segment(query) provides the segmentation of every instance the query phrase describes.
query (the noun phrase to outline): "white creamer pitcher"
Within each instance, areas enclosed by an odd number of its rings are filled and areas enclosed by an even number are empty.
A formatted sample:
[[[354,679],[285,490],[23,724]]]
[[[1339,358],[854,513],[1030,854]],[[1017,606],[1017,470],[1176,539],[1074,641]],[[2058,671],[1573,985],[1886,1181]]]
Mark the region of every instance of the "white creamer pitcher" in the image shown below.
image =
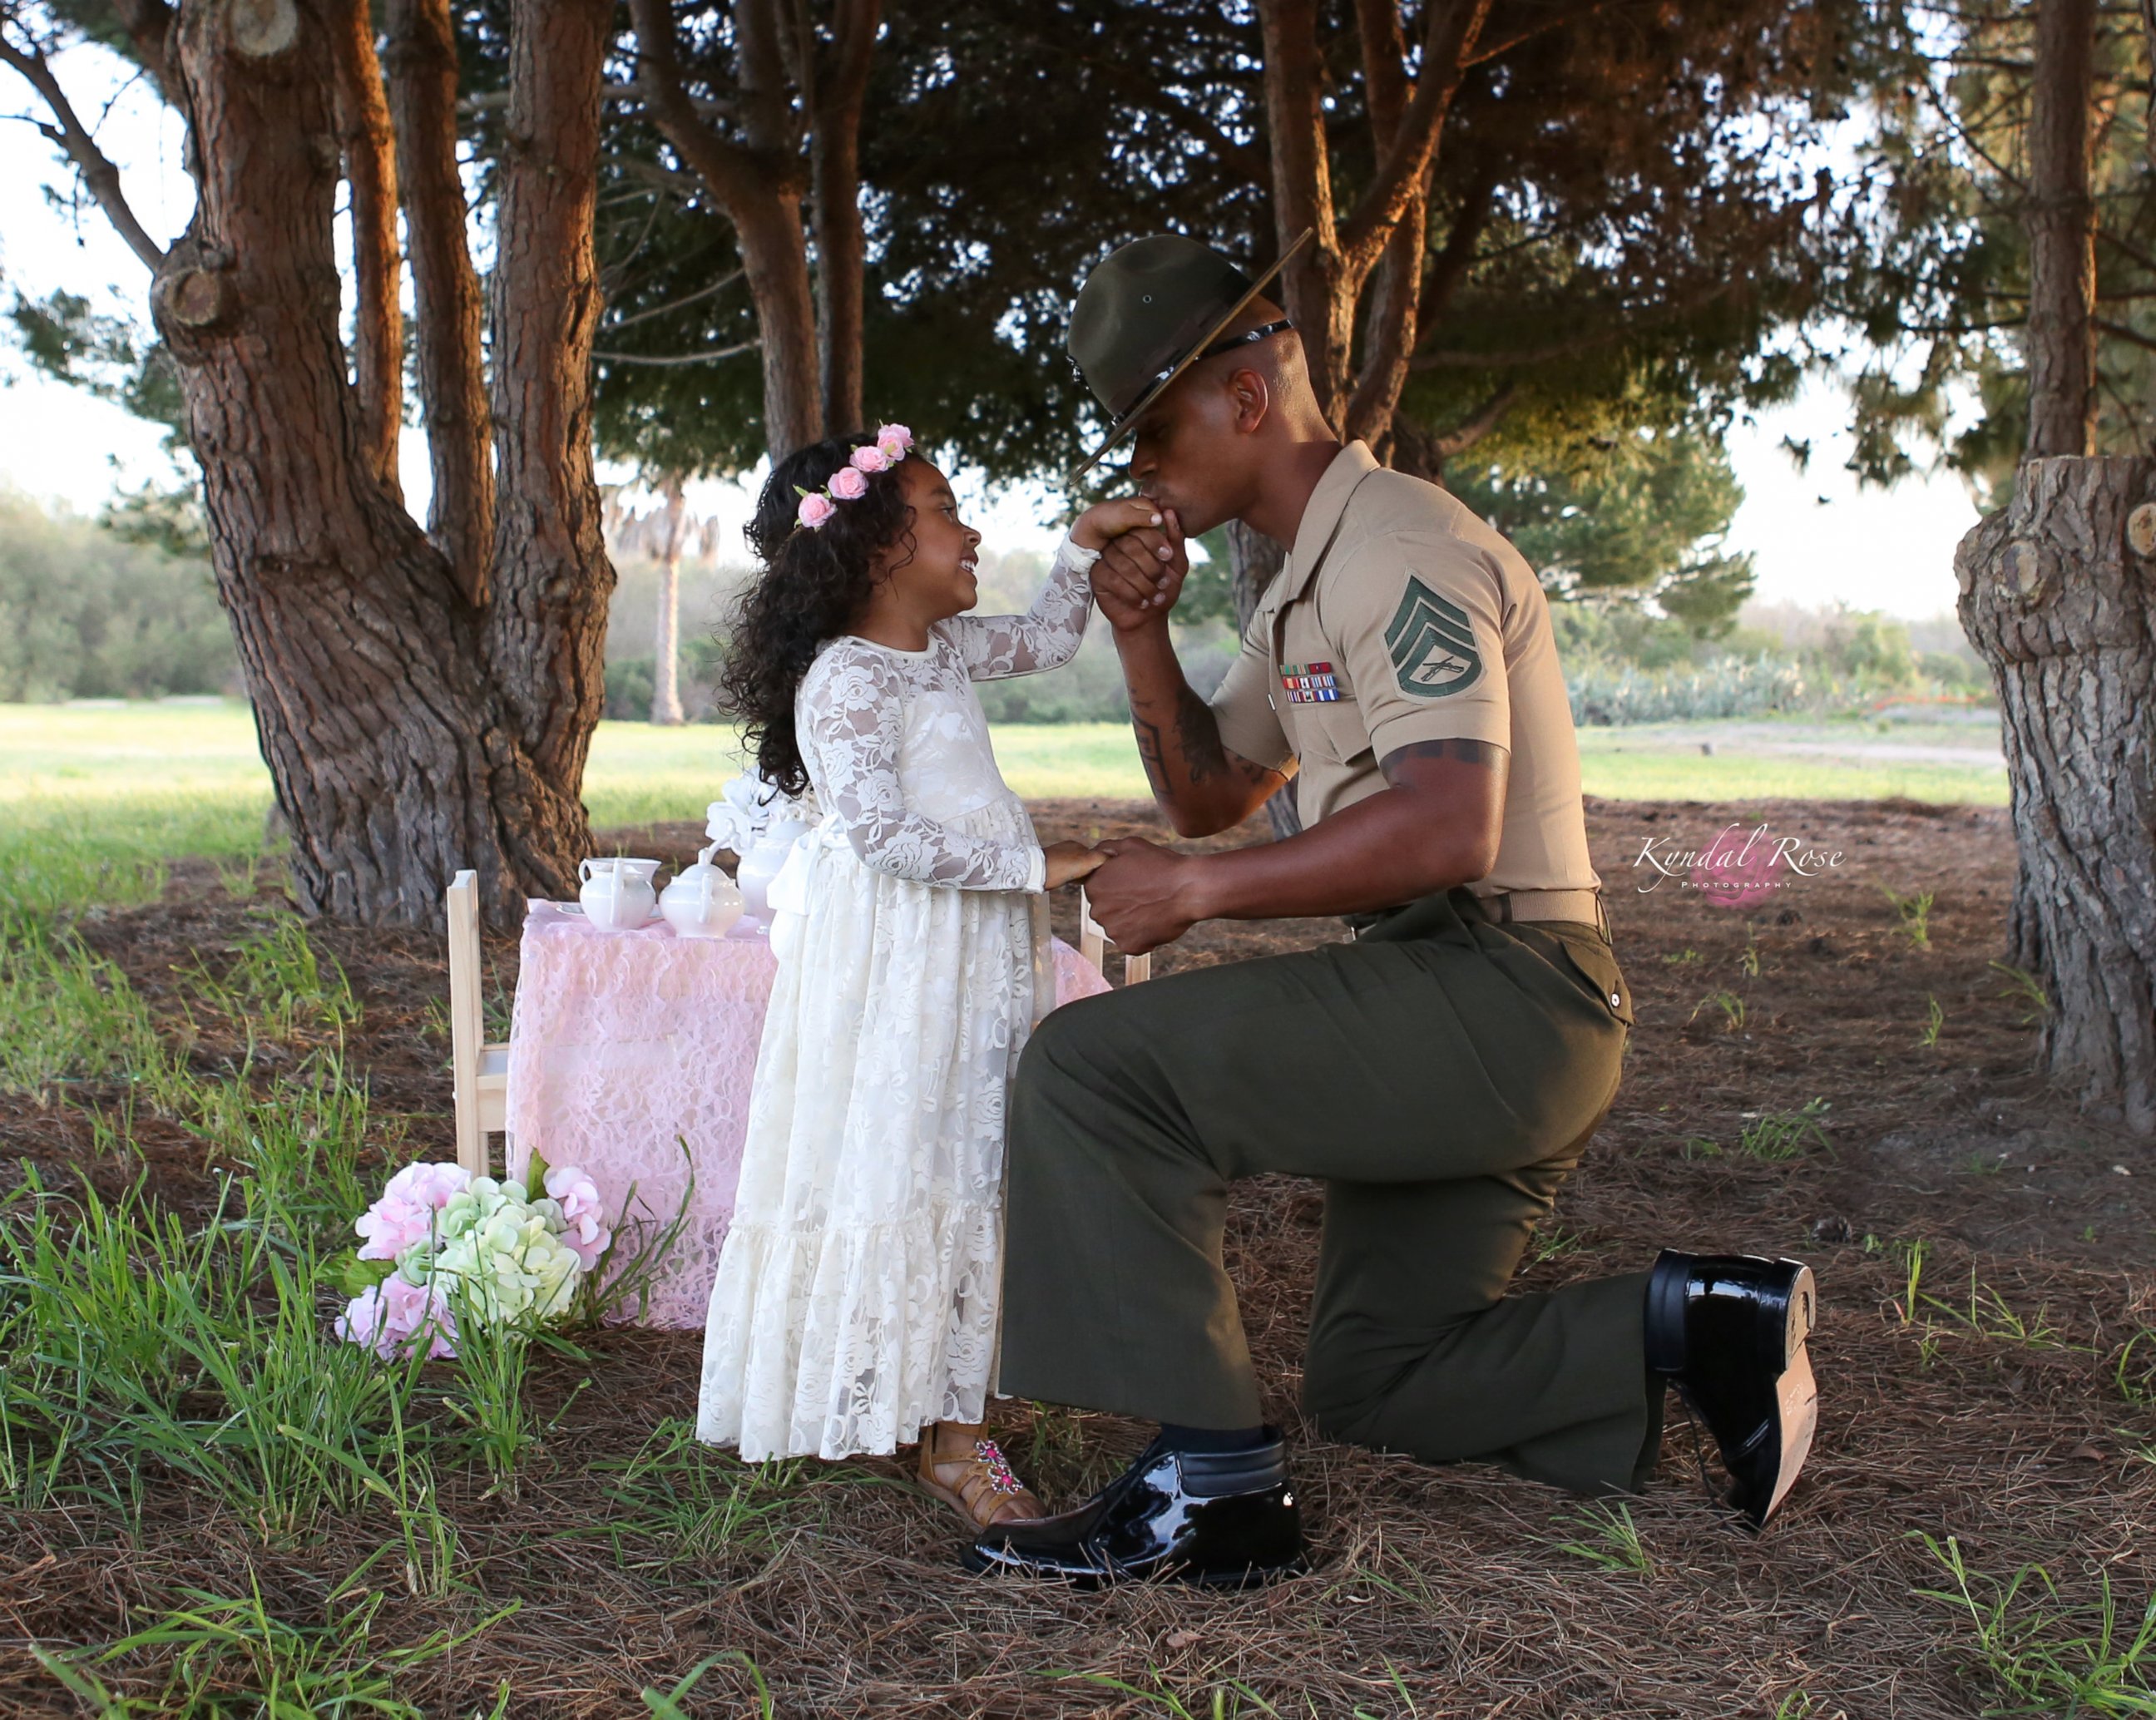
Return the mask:
[[[588,920],[595,926],[608,930],[631,930],[641,927],[651,916],[656,901],[653,881],[660,863],[652,859],[595,857],[583,860],[580,867],[579,901]]]
[[[660,896],[660,910],[678,936],[687,937],[723,937],[743,912],[742,892],[724,870],[712,862],[716,844],[700,850],[696,865],[680,870]]]
[[[798,839],[813,827],[806,821],[791,817],[776,819],[765,828],[748,852],[742,854],[737,875],[747,915],[752,921],[767,924],[772,917],[767,895],[772,881],[777,875]]]

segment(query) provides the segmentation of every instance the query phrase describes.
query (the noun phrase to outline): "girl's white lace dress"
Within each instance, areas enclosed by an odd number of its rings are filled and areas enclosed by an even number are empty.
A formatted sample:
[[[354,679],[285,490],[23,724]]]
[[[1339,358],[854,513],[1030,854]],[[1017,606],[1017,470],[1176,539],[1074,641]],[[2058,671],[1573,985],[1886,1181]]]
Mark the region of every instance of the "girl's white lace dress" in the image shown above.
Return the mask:
[[[710,1302],[696,1431],[703,1440],[737,1445],[744,1459],[891,1452],[930,1422],[981,1420],[995,1357],[999,1302],[1006,1088],[1033,1021],[1035,975],[1031,900],[1045,886],[1045,856],[1022,802],[1002,781],[973,682],[1058,667],[1075,653],[1090,614],[1089,552],[1065,542],[1040,597],[1025,616],[953,618],[934,627],[927,649],[911,653],[842,635],[822,645],[796,697],[796,727],[822,820],[798,845],[771,889],[778,968],[755,1074],[738,1190]]]

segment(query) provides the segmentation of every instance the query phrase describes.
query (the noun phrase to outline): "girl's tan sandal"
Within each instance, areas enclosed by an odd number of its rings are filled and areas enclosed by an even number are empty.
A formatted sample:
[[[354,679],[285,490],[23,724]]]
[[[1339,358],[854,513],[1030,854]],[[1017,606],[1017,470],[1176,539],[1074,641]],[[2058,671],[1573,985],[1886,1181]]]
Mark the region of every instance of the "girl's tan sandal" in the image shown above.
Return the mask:
[[[984,1437],[973,1439],[969,1448],[952,1454],[937,1450],[934,1430],[929,1430],[921,1440],[917,1480],[924,1490],[954,1507],[977,1532],[994,1525],[1039,1519],[1046,1514],[1038,1500],[1012,1472],[996,1441]]]

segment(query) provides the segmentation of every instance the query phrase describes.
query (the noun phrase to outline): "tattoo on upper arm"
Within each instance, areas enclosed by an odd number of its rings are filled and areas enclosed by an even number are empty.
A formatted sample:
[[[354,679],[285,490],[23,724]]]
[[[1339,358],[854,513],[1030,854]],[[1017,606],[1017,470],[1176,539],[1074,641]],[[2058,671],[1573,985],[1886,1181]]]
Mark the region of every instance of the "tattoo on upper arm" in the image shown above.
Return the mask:
[[[1509,749],[1490,742],[1466,738],[1446,739],[1409,743],[1387,753],[1379,766],[1389,781],[1393,781],[1397,764],[1407,759],[1435,758],[1452,759],[1494,770],[1503,770],[1509,758]]]

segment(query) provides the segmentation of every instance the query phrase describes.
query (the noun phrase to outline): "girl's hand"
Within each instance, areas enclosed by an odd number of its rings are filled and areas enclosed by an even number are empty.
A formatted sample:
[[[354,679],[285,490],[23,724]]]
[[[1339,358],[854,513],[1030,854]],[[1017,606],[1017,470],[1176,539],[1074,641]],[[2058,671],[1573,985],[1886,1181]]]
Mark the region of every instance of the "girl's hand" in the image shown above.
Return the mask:
[[[1179,517],[1172,507],[1160,510],[1160,526],[1134,525],[1111,540],[1091,570],[1091,586],[1098,607],[1116,629],[1126,633],[1163,624],[1174,604],[1189,567]]]
[[[1075,841],[1062,841],[1047,846],[1044,850],[1046,859],[1045,888],[1051,891],[1087,876],[1105,863],[1107,855]]]
[[[1148,526],[1158,529],[1163,523],[1160,509],[1147,497],[1137,496],[1102,502],[1087,510],[1071,526],[1069,536],[1081,547],[1094,551],[1102,550],[1109,541],[1132,529]]]

